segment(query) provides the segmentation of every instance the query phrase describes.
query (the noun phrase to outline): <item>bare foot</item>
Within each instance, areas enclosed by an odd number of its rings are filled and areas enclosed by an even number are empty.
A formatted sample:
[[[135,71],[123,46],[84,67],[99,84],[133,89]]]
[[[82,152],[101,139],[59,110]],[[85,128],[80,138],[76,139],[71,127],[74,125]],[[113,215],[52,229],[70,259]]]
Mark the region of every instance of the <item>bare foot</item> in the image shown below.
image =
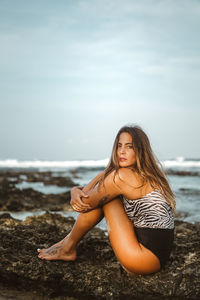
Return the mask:
[[[46,249],[41,249],[38,256],[39,258],[47,260],[57,260],[74,261],[76,258],[76,249],[70,249],[70,248],[67,242],[68,240],[68,236],[61,241]]]
[[[55,244],[54,244],[50,247],[49,248],[37,249],[37,251],[41,254],[47,253],[52,247],[52,250],[55,246],[59,246],[63,244],[64,240],[68,237],[67,236],[62,240],[60,241]]]

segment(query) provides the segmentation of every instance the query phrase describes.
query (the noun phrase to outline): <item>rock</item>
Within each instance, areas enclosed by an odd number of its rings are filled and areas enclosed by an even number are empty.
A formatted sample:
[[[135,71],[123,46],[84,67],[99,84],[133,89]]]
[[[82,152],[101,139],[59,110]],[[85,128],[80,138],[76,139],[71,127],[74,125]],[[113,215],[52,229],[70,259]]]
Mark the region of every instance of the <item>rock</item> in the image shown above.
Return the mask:
[[[70,192],[67,192],[59,194],[44,194],[40,192],[36,191],[31,188],[20,190],[14,187],[8,187],[5,191],[0,188],[0,211],[24,211],[47,210],[58,211],[68,209],[71,209],[69,204],[70,200]]]
[[[70,196],[70,191],[64,193],[56,194],[44,194],[31,188],[27,188],[22,190],[17,188],[15,185],[25,180],[28,182],[43,182],[44,184],[71,187],[75,185],[72,180],[68,177],[54,177],[51,172],[8,172],[0,172],[0,211],[24,211],[43,210],[47,210],[58,211],[67,209],[70,210],[70,204],[69,206]]]
[[[189,195],[193,195],[200,196],[200,190],[198,189],[183,188],[180,188],[179,190],[182,194]]]
[[[163,270],[151,275],[137,275],[131,276],[126,273],[120,265],[115,256],[109,242],[108,238],[102,230],[95,228],[90,231],[79,244],[77,248],[78,259],[74,262],[54,261],[50,262],[38,259],[36,249],[48,246],[63,238],[71,229],[74,222],[73,218],[65,218],[57,214],[48,213],[37,217],[29,217],[24,221],[15,220],[8,214],[4,214],[0,216],[0,236],[1,240],[0,253],[0,280],[4,289],[9,287],[10,290],[16,290],[40,295],[41,299],[47,299],[60,297],[55,299],[156,299],[200,299],[200,223],[192,224],[181,221],[176,221],[174,246],[170,260]]]
[[[196,171],[190,171],[180,170],[166,169],[165,172],[167,175],[183,176],[198,176],[198,177],[200,176],[200,172]]]
[[[54,172],[49,171],[43,172],[35,171],[37,170],[32,171],[26,170],[28,171],[15,171],[11,170],[9,171],[1,171],[0,174],[0,183],[3,179],[7,178],[9,182],[14,184],[19,183],[23,181],[32,182],[42,182],[46,185],[55,185],[65,187],[72,187],[75,185],[71,178],[67,176],[55,176]],[[72,176],[75,173],[71,172]],[[77,178],[77,175],[72,177]],[[59,174],[63,174],[60,171]]]

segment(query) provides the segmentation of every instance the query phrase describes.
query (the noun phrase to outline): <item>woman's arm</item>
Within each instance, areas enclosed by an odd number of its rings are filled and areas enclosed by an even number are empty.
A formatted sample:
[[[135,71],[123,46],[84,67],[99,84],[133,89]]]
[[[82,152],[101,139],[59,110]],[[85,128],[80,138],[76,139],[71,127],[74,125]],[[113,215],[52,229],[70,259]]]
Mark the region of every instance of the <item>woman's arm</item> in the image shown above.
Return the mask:
[[[105,172],[100,172],[97,176],[88,183],[83,189],[84,192],[87,193],[90,191],[100,178],[103,174]]]
[[[87,185],[86,188],[83,188],[83,192],[87,192],[88,197],[87,198],[83,197],[82,199],[84,203],[89,204],[91,208],[92,209],[103,206],[106,203],[110,201],[118,196],[123,193],[124,190],[126,185],[122,178],[121,174],[119,174],[123,172],[120,168],[117,173],[114,171],[109,174],[105,179],[104,182],[104,186],[101,182],[100,186],[99,183],[89,190],[87,190]]]
[[[99,179],[102,176],[103,172],[101,172],[84,187],[76,186],[71,189],[71,199],[70,203],[73,209],[80,212],[81,211],[83,211],[91,209],[91,206],[83,201],[82,202],[82,197],[86,198],[88,197],[87,192],[89,192],[93,187]]]
[[[84,204],[89,204],[90,206],[89,210],[88,208],[84,207],[83,211],[82,209],[78,210],[77,209],[73,207],[76,210],[80,212],[85,212],[96,208],[101,207],[106,203],[112,200],[118,196],[122,194],[127,194],[127,191],[132,192],[133,192],[134,189],[139,187],[141,183],[138,180],[138,178],[134,172],[128,168],[120,168],[117,172],[115,171],[112,172],[106,177],[104,181],[104,185],[101,183],[94,186],[90,183],[91,185],[86,186],[82,191],[83,193],[86,192],[88,197],[81,196],[81,198]],[[98,177],[95,178],[97,183],[97,178],[99,179],[100,176]],[[89,191],[88,187],[90,187]]]

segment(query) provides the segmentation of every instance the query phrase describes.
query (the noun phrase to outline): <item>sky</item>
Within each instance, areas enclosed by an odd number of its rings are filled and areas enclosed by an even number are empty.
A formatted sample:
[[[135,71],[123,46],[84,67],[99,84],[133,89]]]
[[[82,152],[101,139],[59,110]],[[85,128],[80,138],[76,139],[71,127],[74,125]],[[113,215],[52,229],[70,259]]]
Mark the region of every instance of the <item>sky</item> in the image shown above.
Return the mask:
[[[200,0],[194,0],[119,0],[0,0],[0,160],[8,159],[29,160],[66,160],[103,159],[110,156],[114,139],[117,132],[124,124],[139,124],[149,136],[155,154],[161,160],[179,157],[200,158],[200,141],[199,137],[200,123],[200,41],[199,37],[200,25]]]

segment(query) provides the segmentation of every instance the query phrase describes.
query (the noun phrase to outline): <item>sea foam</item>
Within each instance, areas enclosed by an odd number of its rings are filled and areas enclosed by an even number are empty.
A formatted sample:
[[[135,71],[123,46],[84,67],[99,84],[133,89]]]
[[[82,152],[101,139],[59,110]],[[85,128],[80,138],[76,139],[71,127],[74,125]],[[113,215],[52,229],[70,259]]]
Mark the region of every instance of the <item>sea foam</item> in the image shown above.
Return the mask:
[[[84,160],[80,161],[76,160],[68,161],[50,161],[46,160],[42,161],[41,160],[25,161],[20,161],[16,159],[9,159],[5,160],[0,160],[0,168],[57,168],[86,167],[106,167],[106,164],[107,166],[109,160],[108,159],[98,160]]]
[[[34,160],[20,161],[16,159],[12,159],[0,160],[0,168],[48,168],[52,169],[56,168],[60,169],[85,167],[88,168],[103,167],[101,168],[106,167],[109,161],[108,157],[107,159],[97,160],[72,160],[60,161],[38,160]],[[178,157],[175,159],[173,159],[161,161],[161,163],[165,169],[171,168],[175,168],[179,167],[184,169],[185,168],[200,168],[200,158],[199,160],[195,159],[186,159],[182,157]]]
[[[168,160],[164,160],[162,163],[163,167],[166,168],[174,168],[178,167],[183,168],[200,168],[200,160],[194,159],[186,159],[183,157],[177,157],[176,159]]]

